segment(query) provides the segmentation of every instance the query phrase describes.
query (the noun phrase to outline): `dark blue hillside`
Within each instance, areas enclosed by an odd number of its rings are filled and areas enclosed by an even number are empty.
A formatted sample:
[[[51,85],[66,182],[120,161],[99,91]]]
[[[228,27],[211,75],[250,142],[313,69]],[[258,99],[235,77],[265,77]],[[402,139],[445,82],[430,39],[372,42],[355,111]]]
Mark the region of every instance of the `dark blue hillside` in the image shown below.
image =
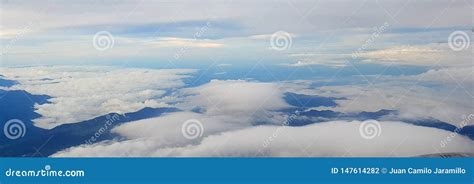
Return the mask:
[[[406,120],[401,120],[401,121],[413,124],[419,126],[425,126],[430,127],[437,128],[453,132],[458,131],[459,134],[466,136],[473,140],[474,140],[474,126],[470,125],[471,126],[465,126],[460,129],[456,130],[457,127],[451,124],[435,119],[430,119],[414,120],[404,119]]]
[[[346,98],[341,98],[323,97],[315,95],[309,95],[299,94],[288,92],[284,94],[284,100],[289,104],[293,106],[302,108],[315,107],[325,106],[326,107],[334,107],[338,104],[334,101],[336,100],[341,100]]]
[[[346,120],[350,121],[354,120],[358,120],[362,121],[372,119],[376,119],[374,120],[380,119],[385,116],[395,113],[397,111],[389,110],[382,110],[374,112],[370,112],[350,113],[346,114],[346,113],[337,112],[329,110],[324,110],[320,111],[316,110],[310,110],[308,111],[300,112],[298,116],[289,122],[289,126],[303,126],[315,123],[338,120]]]
[[[16,91],[6,91],[0,90],[0,126],[1,130],[0,137],[0,149],[1,149],[11,144],[24,144],[24,138],[36,138],[43,136],[45,131],[32,125],[34,123],[30,120],[41,117],[42,116],[34,112],[34,105],[48,103],[49,96],[41,95],[33,95],[25,91],[18,90]],[[4,127],[5,123],[12,119],[18,119],[22,121],[25,125],[27,131],[25,137],[18,139],[14,142],[7,138],[3,132]],[[3,150],[2,152],[0,154],[3,154]]]
[[[10,87],[18,83],[15,81],[4,79],[0,78],[0,86],[3,87]],[[1,78],[3,76],[1,75],[0,75]]]
[[[465,135],[469,137],[473,140],[474,140],[474,125],[469,125],[471,126],[467,126],[463,127],[460,131],[460,134]]]
[[[56,152],[69,147],[84,144],[88,141],[92,143],[111,139],[115,136],[110,134],[110,130],[114,127],[123,123],[148,118],[155,117],[167,112],[174,112],[179,110],[174,108],[145,108],[139,111],[122,115],[113,113],[82,122],[61,125],[50,130],[39,128],[34,126],[32,120],[41,116],[34,112],[34,103],[42,104],[47,103],[50,97],[42,95],[32,95],[25,91],[0,91],[0,96],[4,96],[0,100],[0,119],[2,131],[0,138],[0,157],[41,157],[48,156]],[[4,124],[11,119],[20,119],[25,124],[26,130],[25,136],[15,140],[8,139],[3,133]],[[92,136],[95,139],[91,140]]]
[[[88,143],[96,143],[105,140],[110,140],[118,136],[110,132],[113,128],[124,123],[149,118],[156,117],[164,113],[178,111],[178,109],[170,108],[159,108],[155,109],[151,108],[145,108],[139,111],[122,115],[112,113],[89,120],[77,123],[61,125],[50,130],[46,130],[38,128],[41,132],[41,134],[33,136],[26,136],[17,140],[22,142],[11,141],[5,146],[0,147],[0,157],[18,157],[22,156],[31,157],[41,157],[48,156],[59,151],[70,147]],[[38,153],[35,151],[41,147]],[[31,129],[28,129],[27,135]]]

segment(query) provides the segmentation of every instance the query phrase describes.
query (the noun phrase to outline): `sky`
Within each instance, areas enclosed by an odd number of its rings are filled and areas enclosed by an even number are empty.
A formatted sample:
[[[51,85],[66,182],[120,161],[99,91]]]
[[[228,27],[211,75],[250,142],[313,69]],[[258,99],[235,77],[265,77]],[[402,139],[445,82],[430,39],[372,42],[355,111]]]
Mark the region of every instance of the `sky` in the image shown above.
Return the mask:
[[[212,60],[224,63],[251,63],[256,60],[295,66],[310,65],[321,65],[340,66],[375,33],[381,34],[362,50],[380,50],[397,46],[434,47],[428,44],[446,43],[450,33],[455,30],[471,31],[472,27],[472,1],[465,0],[445,1],[373,1],[365,0],[349,1],[307,0],[219,1],[152,1],[48,1],[44,2],[30,1],[2,1],[1,28],[0,38],[3,46],[2,65],[67,64],[77,63],[96,64],[133,63],[142,62],[167,65],[166,61],[189,63],[208,63]],[[279,31],[287,33],[291,38],[291,47],[277,52],[269,47],[270,36]],[[94,49],[93,42],[94,35],[101,32],[107,32],[106,38],[114,38],[106,51]]]
[[[22,120],[30,123],[34,130],[45,134],[37,137],[26,137],[24,141],[41,140],[59,129],[86,124],[90,121],[106,117],[113,113],[133,115],[132,120],[124,120],[106,129],[108,137],[100,137],[80,131],[85,136],[93,136],[101,141],[84,144],[53,142],[47,156],[243,156],[412,156],[443,152],[459,152],[474,153],[474,114],[473,40],[474,10],[473,1],[465,0],[430,1],[426,0],[288,0],[235,1],[229,0],[178,1],[166,0],[107,1],[99,0],[77,1],[22,1],[1,0],[0,25],[1,56],[0,65],[0,101],[9,104],[8,94],[25,93],[32,101],[31,111],[38,117]],[[175,110],[146,118],[135,118],[146,108]],[[48,103],[34,101],[34,95],[44,95]],[[193,124],[189,130],[194,133],[189,139],[184,124]],[[15,118],[3,110],[0,119]],[[471,128],[460,132],[454,128]],[[19,146],[14,141],[10,146]]]

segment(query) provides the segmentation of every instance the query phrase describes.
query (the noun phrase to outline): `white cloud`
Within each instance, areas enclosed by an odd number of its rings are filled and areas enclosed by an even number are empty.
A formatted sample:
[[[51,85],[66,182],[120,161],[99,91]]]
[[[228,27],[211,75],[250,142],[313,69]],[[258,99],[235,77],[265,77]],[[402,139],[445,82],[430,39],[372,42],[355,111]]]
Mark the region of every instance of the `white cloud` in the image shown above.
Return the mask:
[[[209,116],[197,113],[189,112],[176,112],[174,113],[165,114],[157,118],[146,119],[128,123],[113,129],[113,132],[125,137],[133,142],[133,140],[152,140],[152,147],[167,147],[186,146],[186,145],[199,143],[204,137],[221,132],[238,129],[250,126],[250,124],[242,118],[238,119],[228,115]],[[187,139],[182,132],[182,127],[185,122],[191,119],[198,120],[204,128],[198,131],[202,132],[202,137],[195,139]]]
[[[450,86],[458,84],[467,89],[474,89],[474,66],[467,66],[465,67],[452,67],[437,69],[432,69],[424,73],[415,76],[411,76],[399,77],[402,79],[416,80],[430,82],[434,82],[446,85],[450,85]]]
[[[369,63],[388,64],[416,65],[419,66],[472,66],[472,53],[470,49],[466,49],[462,51],[456,52],[450,49],[447,43],[442,44],[435,44],[404,46],[397,46],[385,49],[378,50],[359,53],[358,56],[366,59],[363,61]]]
[[[2,73],[7,78],[18,81],[20,84],[11,87],[7,90],[25,90],[33,94],[42,94],[52,96],[51,104],[35,105],[36,112],[42,115],[42,117],[34,120],[36,126],[44,128],[52,128],[61,124],[68,123],[73,123],[89,119],[112,112],[121,113],[131,112],[139,110],[145,107],[164,107],[169,106],[166,99],[161,99],[167,90],[172,90],[184,86],[183,79],[187,77],[194,70],[180,69],[159,70],[147,69],[125,69],[106,67],[36,67],[14,68],[3,68]]]
[[[363,111],[374,112],[383,109],[396,110],[399,112],[398,117],[403,118],[415,119],[424,118],[434,118],[457,126],[462,121],[464,117],[472,113],[473,106],[470,95],[466,94],[464,89],[458,88],[455,90],[451,88],[439,88],[433,89],[410,83],[403,84],[395,82],[386,81],[382,84],[362,85],[332,86],[326,86],[319,88],[315,91],[312,91],[313,94],[330,97],[344,97],[345,99],[336,100],[338,106],[334,107],[326,108],[335,111],[349,113],[355,113]],[[474,122],[468,122],[469,125],[473,125]]]
[[[183,103],[177,106],[189,110],[195,108],[203,109],[205,114],[210,115],[231,115],[243,117],[258,116],[273,110],[283,109],[284,108],[291,107],[282,99],[284,91],[280,89],[278,85],[274,83],[251,82],[242,80],[229,80],[225,81],[219,80],[212,80],[211,82],[194,88],[184,89],[183,94],[188,96]]]
[[[216,41],[212,41],[204,39],[190,39],[182,38],[170,37],[166,37],[164,38],[159,38],[148,44],[154,47],[160,48],[165,47],[174,47],[195,48],[217,48],[222,47],[225,45],[221,43],[217,43]]]
[[[360,135],[359,128],[362,122],[356,121],[349,122],[338,121],[321,123],[300,127],[260,126],[215,134],[207,137],[197,143],[179,144],[161,144],[167,139],[163,137],[142,137],[119,142],[115,141],[103,142],[92,145],[84,145],[72,148],[56,153],[52,157],[73,157],[96,156],[120,157],[143,156],[147,157],[174,156],[269,156],[275,157],[286,156],[415,156],[440,152],[462,152],[473,153],[474,143],[467,138],[459,135],[454,137],[444,148],[439,144],[451,133],[440,129],[409,125],[401,122],[380,122],[380,135],[372,139],[365,139]],[[264,147],[264,142],[271,136],[273,140]],[[156,135],[167,130],[157,129]],[[125,129],[121,132],[130,132],[136,129]],[[399,132],[404,132],[402,137]],[[173,133],[179,134],[178,130]]]
[[[289,55],[289,57],[296,60],[296,62],[292,63],[286,64],[287,66],[298,67],[314,65],[320,65],[334,67],[344,67],[348,66],[350,55],[346,54],[313,54],[306,53],[302,54],[293,54]]]

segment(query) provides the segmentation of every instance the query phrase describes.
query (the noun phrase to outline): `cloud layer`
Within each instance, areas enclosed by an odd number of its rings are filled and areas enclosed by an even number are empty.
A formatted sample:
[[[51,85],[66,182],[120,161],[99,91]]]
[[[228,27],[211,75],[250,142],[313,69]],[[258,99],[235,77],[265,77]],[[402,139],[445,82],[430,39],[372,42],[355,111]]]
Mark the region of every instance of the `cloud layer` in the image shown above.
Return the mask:
[[[113,112],[120,113],[133,112],[141,109],[145,107],[167,107],[169,99],[162,97],[166,92],[171,91],[177,88],[184,86],[183,79],[187,78],[194,70],[178,69],[162,70],[140,69],[125,69],[106,67],[36,67],[14,68],[6,68],[2,69],[2,74],[11,79],[18,81],[20,83],[7,89],[8,90],[25,90],[33,94],[38,94],[47,95],[53,97],[48,104],[38,105],[35,106],[36,112],[42,115],[42,117],[34,120],[36,126],[49,129],[64,123],[73,123],[94,118],[98,116]]]
[[[290,107],[285,102],[281,101],[281,95],[289,86],[298,91],[296,85],[303,89],[304,82],[290,83],[284,87],[268,83],[263,83],[244,81],[221,81],[216,80],[198,87],[181,90],[186,99],[181,104],[187,111],[169,113],[160,117],[132,122],[116,127],[113,132],[122,136],[125,140],[114,140],[102,142],[91,145],[82,145],[64,150],[53,155],[54,157],[97,156],[135,157],[190,156],[269,156],[273,157],[288,156],[414,156],[442,152],[473,152],[473,143],[469,138],[459,135],[455,136],[447,145],[441,147],[441,141],[450,136],[451,132],[434,128],[416,126],[401,122],[391,121],[378,122],[380,126],[376,131],[381,134],[371,139],[365,139],[360,130],[361,121],[337,121],[325,122],[299,127],[292,127],[280,126],[286,121],[291,121],[291,116],[275,112],[274,110]],[[195,139],[188,139],[183,133],[183,126],[190,119],[199,121],[203,128],[198,130],[202,135]],[[338,90],[337,94],[344,95],[351,99],[353,95]],[[370,110],[376,111],[387,106],[377,106]],[[341,108],[348,108],[347,104],[341,103]],[[366,93],[374,99],[374,94]],[[400,136],[401,131],[404,135]]]
[[[473,55],[470,49],[464,49],[459,51],[455,51],[450,48],[448,42],[443,44],[412,45],[402,46],[397,46],[389,48],[366,52],[358,54],[359,56],[365,59],[363,62],[371,63],[388,64],[414,65],[417,66],[450,66],[448,67],[457,66],[472,66],[472,57]]]
[[[463,88],[443,88],[433,89],[413,84],[414,83],[401,84],[397,82],[380,82],[383,84],[353,85],[329,86],[318,88],[316,93],[322,96],[333,97],[345,97],[346,99],[337,100],[338,106],[328,108],[326,107],[317,109],[322,110],[330,109],[336,111],[350,113],[365,111],[370,112],[374,112],[383,109],[398,110],[398,118],[417,119],[428,119],[433,118],[450,123],[456,126],[467,116],[472,113],[473,105],[470,100],[465,100],[471,98]],[[474,122],[468,122],[469,125],[473,125]]]
[[[348,122],[337,121],[335,122],[328,122],[301,127],[260,126],[237,130],[224,132],[205,137],[202,141],[192,143],[188,141],[187,144],[180,141],[169,142],[172,140],[181,140],[161,136],[162,133],[180,135],[180,131],[166,131],[162,129],[153,136],[148,134],[128,140],[119,142],[115,141],[98,143],[94,145],[74,147],[55,154],[54,157],[81,157],[85,156],[142,157],[179,156],[190,157],[201,156],[205,157],[210,156],[245,156],[269,156],[273,157],[312,156],[414,156],[442,152],[473,152],[474,143],[470,140],[461,136],[454,137],[446,147],[440,146],[440,141],[449,136],[449,132],[437,129],[414,126],[399,122],[380,122],[380,135],[372,139],[364,139],[361,135],[359,129],[361,122],[357,121]],[[119,132],[130,132],[136,129],[121,127]],[[160,126],[161,122],[155,122],[156,126]],[[402,137],[399,132],[404,132]]]
[[[388,44],[401,41],[410,44],[445,42],[449,34],[445,35],[446,30],[469,30],[472,23],[471,15],[473,4],[469,1],[461,0],[430,2],[432,1],[369,1],[355,0],[331,1],[327,0],[317,1],[279,1],[267,0],[258,2],[210,1],[191,2],[187,1],[159,2],[143,0],[112,2],[101,2],[91,1],[86,3],[77,1],[59,2],[39,2],[29,0],[20,2],[7,1],[2,3],[2,18],[0,36],[2,51],[7,56],[2,58],[4,65],[32,64],[39,61],[43,64],[71,62],[80,63],[86,58],[90,60],[105,59],[111,62],[117,62],[124,57],[128,57],[145,59],[150,57],[168,60],[174,57],[176,47],[194,48],[186,52],[202,60],[211,55],[217,55],[233,59],[238,56],[255,57],[281,56],[285,59],[287,54],[268,53],[270,36],[278,31],[289,32],[294,41],[290,53],[325,52],[350,54],[361,46],[373,32],[371,28],[390,23],[387,33],[400,34],[395,37],[389,37],[379,45],[373,45],[370,49],[386,49]],[[97,51],[91,44],[94,35],[101,31],[110,32],[115,39],[115,48],[107,50],[107,54]],[[333,63],[315,58],[291,60],[293,66],[324,65]],[[337,67],[344,65],[343,59],[336,59],[333,64]],[[192,39],[198,33],[200,39]],[[202,27],[208,27],[204,32]],[[238,55],[235,50],[241,50]]]
[[[145,107],[176,107],[183,111],[164,114],[159,117],[124,123],[111,131],[120,136],[115,139],[88,145],[82,145],[68,148],[52,156],[227,156],[412,156],[443,152],[473,152],[473,141],[461,135],[457,135],[443,147],[440,142],[451,136],[451,132],[435,128],[414,126],[400,121],[380,121],[380,136],[367,140],[360,133],[361,121],[339,121],[321,122],[300,127],[291,127],[281,126],[299,114],[296,111],[292,113],[286,110],[294,108],[284,100],[284,93],[289,92],[300,94],[336,97],[337,106],[323,108],[345,113],[373,112],[385,109],[398,110],[397,118],[417,119],[422,118],[434,118],[457,125],[457,119],[467,115],[472,108],[472,104],[439,88],[434,89],[418,85],[409,77],[380,78],[381,81],[368,85],[337,85],[312,88],[312,81],[285,81],[281,83],[240,80],[212,80],[200,86],[185,88],[184,80],[195,71],[182,69],[175,70],[130,69],[101,67],[27,67],[23,68],[4,68],[2,73],[6,78],[17,80],[19,84],[1,89],[13,90],[18,89],[25,90],[33,94],[45,94],[53,97],[50,104],[36,105],[36,111],[44,117],[35,120],[35,125],[46,128],[51,128],[61,124],[75,122],[114,112],[122,113],[135,111]],[[199,122],[198,137],[190,139],[183,132],[183,126],[190,120]],[[437,70],[423,73],[426,82],[435,82],[445,85],[445,83],[430,72],[443,72]],[[454,94],[464,92],[454,90]],[[405,132],[404,136],[400,136],[399,132]],[[322,111],[322,107],[313,107]]]

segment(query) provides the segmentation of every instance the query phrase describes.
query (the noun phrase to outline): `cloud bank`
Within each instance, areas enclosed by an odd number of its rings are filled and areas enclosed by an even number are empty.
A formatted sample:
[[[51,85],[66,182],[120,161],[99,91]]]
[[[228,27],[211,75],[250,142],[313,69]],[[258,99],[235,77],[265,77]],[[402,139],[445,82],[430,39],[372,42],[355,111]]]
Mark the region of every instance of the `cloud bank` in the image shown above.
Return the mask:
[[[94,156],[131,157],[191,156],[216,156],[220,157],[263,156],[278,157],[309,156],[414,156],[442,152],[474,152],[474,143],[465,137],[457,136],[445,147],[440,147],[440,141],[450,135],[448,131],[410,125],[400,122],[381,122],[380,136],[370,139],[364,139],[359,132],[361,122],[357,121],[346,122],[342,121],[334,121],[298,127],[260,126],[214,134],[206,137],[198,143],[169,142],[169,139],[160,136],[161,133],[171,133],[162,129],[154,134],[155,136],[147,135],[120,142],[119,141],[103,142],[93,145],[75,147],[56,153],[52,157],[89,157]],[[121,127],[119,132],[130,132],[136,129]],[[263,144],[271,136],[272,140],[268,145]],[[155,122],[157,127],[163,122]],[[176,137],[181,133],[175,130]],[[402,137],[399,132],[404,132]]]
[[[328,109],[340,112],[352,113],[364,111],[369,112],[374,112],[383,109],[398,110],[398,118],[417,119],[428,119],[433,118],[450,123],[456,126],[467,116],[472,113],[473,105],[470,101],[465,99],[470,99],[469,94],[466,94],[465,90],[460,88],[454,90],[451,88],[443,88],[433,89],[421,86],[417,86],[412,83],[403,85],[396,82],[387,82],[381,84],[359,85],[324,86],[312,92],[314,92],[322,96],[331,97],[345,97],[346,99],[337,100],[338,107],[330,107],[318,108],[318,110],[324,110]],[[473,125],[474,122],[468,122],[469,125]]]
[[[451,132],[435,128],[414,126],[406,123],[395,121],[380,121],[380,135],[366,140],[360,131],[361,121],[334,121],[318,123],[300,127],[280,126],[291,117],[273,111],[290,106],[281,100],[281,94],[286,91],[284,87],[269,83],[263,83],[235,80],[222,81],[214,80],[207,84],[193,88],[184,89],[180,92],[185,96],[184,100],[179,106],[187,107],[186,111],[169,113],[160,117],[132,122],[114,128],[113,132],[122,136],[124,140],[111,140],[89,145],[76,146],[56,153],[52,157],[110,157],[160,157],[231,156],[262,156],[279,157],[302,156],[414,156],[442,152],[473,152],[473,143],[469,138],[458,135],[444,147],[441,143]],[[202,126],[202,135],[195,139],[189,139],[184,136],[182,129],[185,122],[191,119],[198,120]],[[301,86],[305,82],[298,82],[287,85]],[[373,108],[377,110],[386,106],[378,106]],[[259,111],[258,116],[253,115],[255,111]],[[347,92],[342,94],[351,97]],[[402,137],[399,132],[405,132]]]
[[[358,54],[360,57],[364,58],[364,62],[368,63],[389,64],[411,65],[420,66],[446,66],[450,67],[455,66],[472,66],[472,53],[470,49],[467,49],[459,51],[454,51],[449,47],[448,43],[438,44],[414,45],[401,46],[397,46],[389,48],[366,52]]]
[[[183,101],[183,103],[177,106],[183,109],[201,109],[202,112],[208,115],[231,115],[243,117],[262,114],[263,111],[268,112],[290,107],[283,99],[283,95],[284,91],[275,83],[252,82],[243,80],[213,80],[208,83],[198,87],[185,89],[182,90],[183,95],[188,96]]]
[[[34,120],[36,126],[49,129],[64,123],[74,123],[89,119],[112,112],[119,113],[133,112],[146,107],[156,108],[169,106],[168,103],[170,97],[163,98],[165,93],[184,86],[183,79],[187,78],[195,70],[179,69],[160,70],[144,69],[125,69],[106,67],[36,67],[14,68],[3,68],[2,73],[7,78],[15,80],[20,83],[7,89],[8,90],[25,90],[33,94],[39,94],[51,96],[50,103],[35,106],[35,111],[43,116]]]
[[[50,104],[36,105],[36,111],[44,116],[34,121],[37,126],[49,128],[56,126],[63,122],[75,122],[112,112],[122,113],[135,111],[145,107],[176,107],[184,111],[164,114],[159,117],[124,123],[111,131],[118,135],[115,139],[88,145],[75,146],[56,153],[53,157],[86,156],[269,156],[275,157],[296,156],[412,156],[444,152],[473,152],[473,141],[461,135],[456,136],[444,147],[440,146],[441,141],[449,137],[451,132],[434,128],[416,126],[397,121],[380,121],[380,135],[370,140],[364,139],[359,130],[362,122],[349,120],[324,122],[298,127],[280,126],[289,120],[291,112],[283,111],[292,108],[283,98],[286,91],[300,94],[336,97],[337,106],[324,108],[346,113],[366,111],[373,112],[383,109],[393,109],[399,111],[398,118],[412,119],[433,117],[456,125],[456,117],[460,118],[472,109],[472,104],[454,96],[445,97],[446,93],[421,86],[414,86],[408,89],[404,87],[414,79],[406,78],[397,82],[384,78],[388,83],[375,83],[369,86],[353,85],[326,86],[314,88],[311,81],[286,81],[281,83],[261,82],[241,80],[213,80],[200,86],[185,88],[184,79],[194,72],[193,70],[170,70],[128,69],[101,67],[28,67],[24,68],[7,68],[1,73],[7,78],[16,80],[20,83],[4,89],[11,90],[18,89],[25,90],[34,94],[45,94],[53,97]],[[183,124],[190,120],[197,120],[202,127],[197,138],[191,140],[183,134]],[[426,76],[426,80],[441,81],[433,77]],[[404,132],[404,136],[400,136],[400,132]]]

